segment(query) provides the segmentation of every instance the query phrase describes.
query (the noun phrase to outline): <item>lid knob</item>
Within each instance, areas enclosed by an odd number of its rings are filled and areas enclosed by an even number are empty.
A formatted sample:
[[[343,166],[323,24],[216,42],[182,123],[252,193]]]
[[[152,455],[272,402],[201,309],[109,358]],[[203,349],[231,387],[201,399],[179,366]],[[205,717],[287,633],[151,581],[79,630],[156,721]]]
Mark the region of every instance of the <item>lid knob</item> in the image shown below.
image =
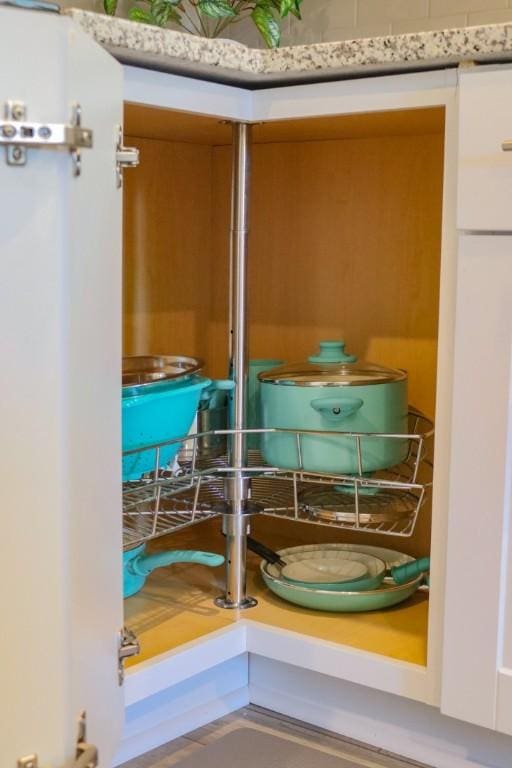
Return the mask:
[[[308,360],[311,363],[352,363],[357,361],[357,356],[345,353],[345,343],[342,339],[335,341],[320,341],[320,350],[318,354],[309,357]]]

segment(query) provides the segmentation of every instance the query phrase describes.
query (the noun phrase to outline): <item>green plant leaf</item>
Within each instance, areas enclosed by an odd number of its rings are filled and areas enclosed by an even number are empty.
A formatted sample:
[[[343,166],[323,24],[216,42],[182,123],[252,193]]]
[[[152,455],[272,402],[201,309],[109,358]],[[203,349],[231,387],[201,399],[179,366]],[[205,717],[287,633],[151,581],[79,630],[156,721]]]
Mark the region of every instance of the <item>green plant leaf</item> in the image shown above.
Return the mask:
[[[296,0],[280,0],[279,5],[279,13],[282,18],[286,17],[291,10],[296,8]]]
[[[136,7],[132,7],[129,11],[128,17],[129,15],[130,20],[143,23],[154,25],[156,24],[156,22],[150,11],[140,8]]]
[[[113,16],[115,16],[117,8],[117,0],[103,0],[103,4],[104,8],[106,14]]]
[[[268,48],[278,47],[280,43],[280,29],[278,21],[274,17],[272,13],[269,9],[269,5],[264,1],[258,0],[258,4],[252,12],[251,17],[263,38]]]
[[[294,4],[293,5],[290,9],[290,13],[300,20],[302,19],[300,8],[301,3],[302,4],[303,0],[295,0]]]
[[[197,7],[200,12],[212,18],[217,18],[236,17],[237,13],[227,0],[199,0]]]
[[[151,13],[157,25],[163,28],[169,21],[180,22],[180,15],[174,6],[177,4],[171,1],[173,0],[151,0]]]

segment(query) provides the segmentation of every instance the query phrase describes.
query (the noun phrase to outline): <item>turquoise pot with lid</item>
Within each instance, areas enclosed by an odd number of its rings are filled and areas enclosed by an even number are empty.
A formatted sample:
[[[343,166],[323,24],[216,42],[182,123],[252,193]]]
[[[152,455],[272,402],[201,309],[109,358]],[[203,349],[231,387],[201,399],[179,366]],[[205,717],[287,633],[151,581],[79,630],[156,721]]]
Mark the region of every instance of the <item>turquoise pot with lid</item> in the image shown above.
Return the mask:
[[[311,472],[352,475],[372,472],[399,464],[405,459],[408,449],[408,440],[375,437],[373,433],[399,435],[408,433],[408,404],[407,375],[405,371],[359,361],[355,356],[345,351],[345,342],[341,341],[321,341],[319,352],[310,356],[306,362],[281,366],[259,374],[262,426],[266,428],[327,432],[333,435],[305,435],[301,437],[300,454],[295,434],[265,433],[260,441],[264,460],[271,465],[289,469],[304,469]],[[356,440],[347,433],[360,433],[370,436],[361,438],[361,464],[360,468]]]

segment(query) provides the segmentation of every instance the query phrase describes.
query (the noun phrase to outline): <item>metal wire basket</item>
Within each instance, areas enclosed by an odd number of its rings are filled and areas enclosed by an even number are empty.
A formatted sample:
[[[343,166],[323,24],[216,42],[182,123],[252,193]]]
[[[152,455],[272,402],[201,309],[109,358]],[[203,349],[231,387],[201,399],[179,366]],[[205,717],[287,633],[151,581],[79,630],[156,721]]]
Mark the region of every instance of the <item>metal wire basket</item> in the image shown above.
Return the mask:
[[[226,437],[228,445],[236,430],[218,430],[208,433],[200,433],[149,447],[155,454],[154,470],[137,481],[123,484],[123,524],[124,546],[128,548],[218,515],[225,511],[224,484],[235,472],[250,479],[252,509],[260,514],[346,529],[398,536],[412,536],[420,509],[424,504],[432,484],[433,422],[416,410],[409,409],[409,435],[285,430],[243,430],[244,434],[286,433],[294,436],[297,446],[297,468],[291,469],[267,466],[257,450],[247,451],[247,465],[242,469],[231,468],[227,455],[202,457],[199,447],[204,444],[205,435]],[[304,438],[313,435],[324,435],[330,439],[353,440],[358,459],[358,473],[354,475],[311,472],[303,467],[301,446]],[[361,441],[367,439],[408,441],[407,454],[401,465],[369,474],[365,472]],[[187,449],[173,467],[162,469],[160,465],[160,449],[166,445],[186,442]]]

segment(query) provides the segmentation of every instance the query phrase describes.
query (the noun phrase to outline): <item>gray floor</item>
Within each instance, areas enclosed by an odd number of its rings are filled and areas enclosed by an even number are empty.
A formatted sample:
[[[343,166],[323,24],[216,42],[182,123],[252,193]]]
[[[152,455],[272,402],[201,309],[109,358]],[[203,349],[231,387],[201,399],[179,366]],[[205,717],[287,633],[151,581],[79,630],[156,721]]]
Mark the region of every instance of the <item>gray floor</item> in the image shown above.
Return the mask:
[[[340,737],[332,733],[255,706],[249,706],[124,764],[123,768],[210,768],[226,768],[239,765],[245,768],[268,768],[293,766],[299,768],[409,768],[420,764],[407,762],[389,754]]]

